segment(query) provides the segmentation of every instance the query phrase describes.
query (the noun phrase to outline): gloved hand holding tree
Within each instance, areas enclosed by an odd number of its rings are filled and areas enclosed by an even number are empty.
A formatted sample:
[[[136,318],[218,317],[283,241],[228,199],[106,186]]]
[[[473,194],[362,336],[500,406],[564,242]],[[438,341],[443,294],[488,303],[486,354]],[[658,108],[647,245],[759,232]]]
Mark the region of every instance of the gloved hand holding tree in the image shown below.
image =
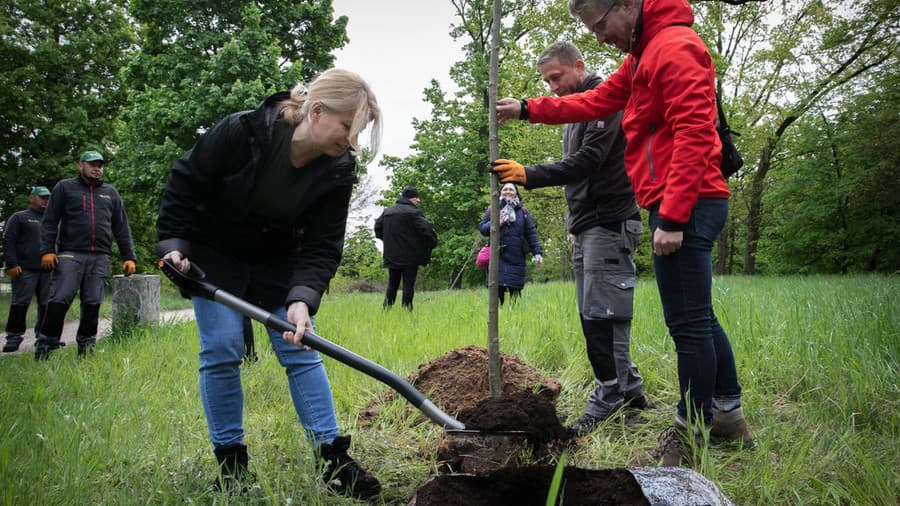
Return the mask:
[[[524,166],[513,160],[501,159],[497,159],[491,163],[491,167],[490,172],[497,174],[501,183],[512,183],[522,185],[526,185],[527,178]]]

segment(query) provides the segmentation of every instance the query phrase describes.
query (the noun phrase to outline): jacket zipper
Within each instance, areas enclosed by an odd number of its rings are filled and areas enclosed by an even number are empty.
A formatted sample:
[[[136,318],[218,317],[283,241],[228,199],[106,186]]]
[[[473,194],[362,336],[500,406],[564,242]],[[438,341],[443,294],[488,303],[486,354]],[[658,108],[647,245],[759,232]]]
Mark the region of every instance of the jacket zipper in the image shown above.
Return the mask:
[[[95,208],[94,201],[93,186],[90,186],[91,204],[90,214],[91,232],[91,251],[93,252],[95,249],[96,232],[95,217]]]
[[[652,154],[652,144],[653,138],[655,131],[655,127],[652,123],[650,126],[650,134],[647,141],[647,156],[651,180],[656,180]]]

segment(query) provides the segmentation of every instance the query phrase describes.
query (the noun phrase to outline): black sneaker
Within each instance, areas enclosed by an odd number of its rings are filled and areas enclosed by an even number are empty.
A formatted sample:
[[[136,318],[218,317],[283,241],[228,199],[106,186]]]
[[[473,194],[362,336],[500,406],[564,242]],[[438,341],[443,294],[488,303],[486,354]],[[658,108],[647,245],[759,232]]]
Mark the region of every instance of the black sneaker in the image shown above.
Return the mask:
[[[624,409],[640,410],[644,410],[653,407],[647,400],[645,396],[642,395],[639,397],[626,398],[624,404]]]
[[[323,470],[322,479],[329,488],[339,494],[360,499],[367,499],[378,495],[382,489],[378,480],[358,465],[347,453],[350,445],[350,436],[339,436],[333,440],[331,444],[324,444],[320,446],[319,451]]]
[[[7,342],[4,346],[2,350],[5,353],[9,353],[17,351],[19,349],[21,342],[11,343],[12,342]]]

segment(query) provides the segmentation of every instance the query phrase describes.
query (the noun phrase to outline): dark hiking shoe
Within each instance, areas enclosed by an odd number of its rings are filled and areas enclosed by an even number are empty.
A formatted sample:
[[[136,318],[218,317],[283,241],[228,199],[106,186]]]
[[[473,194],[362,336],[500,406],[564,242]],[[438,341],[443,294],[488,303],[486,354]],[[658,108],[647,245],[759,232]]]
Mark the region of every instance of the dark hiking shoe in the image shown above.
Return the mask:
[[[228,495],[238,495],[246,493],[255,482],[255,475],[248,470],[249,456],[245,445],[239,443],[213,449],[218,463],[218,475],[213,482],[213,490],[218,493],[224,493]]]
[[[647,398],[643,394],[639,397],[626,398],[623,407],[627,410],[638,410],[638,411],[652,408],[653,406],[648,402]]]
[[[668,467],[685,466],[690,467],[699,461],[699,454],[703,446],[703,438],[698,434],[691,436],[688,430],[676,423],[665,429],[659,438],[659,446],[648,452],[648,457],[641,462],[641,466],[657,466]]]
[[[2,350],[5,353],[9,353],[17,351],[20,347],[21,341],[11,341],[8,339]]]
[[[77,351],[77,355],[81,357],[85,357],[88,355],[94,355],[94,345],[78,345]]]
[[[736,443],[741,445],[746,449],[752,449],[754,446],[752,435],[743,414],[742,408],[738,407],[727,412],[716,409],[713,410],[713,418],[710,430],[710,441],[716,444],[723,444]]]
[[[591,433],[609,417],[598,417],[585,413],[574,423],[570,426],[568,428],[571,433],[578,437],[587,435]]]
[[[339,436],[333,440],[331,444],[322,444],[318,450],[322,465],[322,479],[329,488],[339,494],[360,499],[367,499],[378,495],[382,489],[378,480],[358,465],[347,453],[350,445],[350,436]]]

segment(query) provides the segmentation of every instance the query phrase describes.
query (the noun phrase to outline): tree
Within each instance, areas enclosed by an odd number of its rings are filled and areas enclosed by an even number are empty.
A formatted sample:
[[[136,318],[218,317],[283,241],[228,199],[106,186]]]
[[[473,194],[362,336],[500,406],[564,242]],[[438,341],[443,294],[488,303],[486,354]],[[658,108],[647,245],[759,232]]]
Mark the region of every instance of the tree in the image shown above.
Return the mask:
[[[135,36],[120,2],[79,0],[66,2],[4,2],[0,12],[0,111],[0,216],[5,216],[27,205],[27,187],[41,185],[52,188],[59,179],[76,176],[75,164],[79,154],[86,149],[97,149],[109,156],[114,146],[111,142],[116,114],[126,95],[119,77],[121,68],[134,44]],[[110,167],[113,173],[120,164],[114,162]]]
[[[750,275],[756,272],[756,256],[763,227],[767,217],[763,206],[765,194],[771,182],[771,174],[788,167],[789,158],[784,141],[792,126],[810,112],[831,108],[841,93],[853,95],[860,80],[882,66],[896,61],[898,13],[892,2],[871,0],[858,4],[842,3],[829,9],[816,0],[795,3],[758,3],[734,9],[708,2],[697,8],[704,20],[699,31],[709,40],[712,32],[718,33],[714,46],[720,58],[717,67],[719,79],[729,87],[728,101],[741,111],[735,116],[734,129],[742,132],[741,143],[748,154],[748,167],[732,187],[736,192],[731,209],[741,211],[733,215],[725,239],[734,233],[735,219],[744,225],[743,272]]]
[[[772,181],[764,205],[772,211],[759,248],[759,261],[766,271],[795,274],[876,272],[893,273],[900,269],[900,251],[895,247],[900,239],[900,180],[893,175],[900,161],[900,128],[896,124],[897,105],[900,101],[900,77],[894,69],[876,76],[869,92],[846,101],[837,112],[819,111],[807,121],[798,122],[796,135],[787,140],[792,170],[786,171]]]
[[[346,42],[346,16],[333,20],[331,1],[301,2],[286,0],[259,3],[239,0],[211,1],[174,0],[164,3],[147,0],[132,1],[130,13],[140,27],[140,49],[124,73],[126,85],[132,90],[117,133],[122,182],[130,208],[138,209],[133,222],[135,241],[144,251],[142,258],[154,258],[155,217],[168,172],[174,160],[190,148],[200,133],[228,114],[256,107],[269,93],[292,88],[300,79],[309,79],[333,63],[331,52]]]

